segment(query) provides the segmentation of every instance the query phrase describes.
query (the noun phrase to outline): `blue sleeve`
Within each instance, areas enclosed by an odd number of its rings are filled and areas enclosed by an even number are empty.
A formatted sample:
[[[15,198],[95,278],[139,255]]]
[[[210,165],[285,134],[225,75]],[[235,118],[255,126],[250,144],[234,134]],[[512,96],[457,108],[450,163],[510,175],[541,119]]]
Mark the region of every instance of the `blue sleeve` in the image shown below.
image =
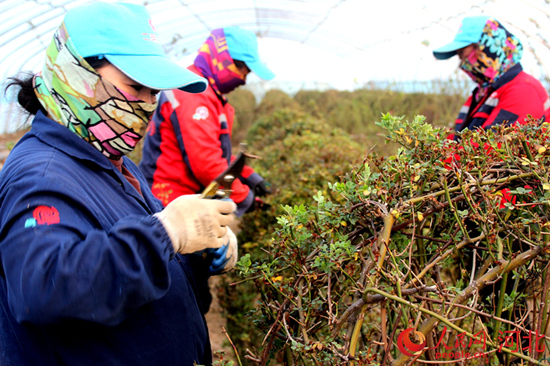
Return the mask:
[[[17,321],[45,324],[59,323],[69,319],[79,319],[107,325],[117,325],[137,308],[164,296],[170,285],[168,266],[170,258],[174,255],[170,239],[157,217],[145,215],[129,215],[120,219],[112,217],[116,211],[99,213],[88,206],[87,201],[79,197],[80,190],[73,191],[63,181],[41,178],[38,184],[35,178],[24,178],[16,185],[18,189],[10,188],[2,192],[3,198],[0,213],[0,259],[5,278],[10,309]],[[106,230],[100,223],[108,219],[113,221],[113,226]],[[98,215],[105,215],[100,221]],[[108,192],[99,193],[108,196]]]

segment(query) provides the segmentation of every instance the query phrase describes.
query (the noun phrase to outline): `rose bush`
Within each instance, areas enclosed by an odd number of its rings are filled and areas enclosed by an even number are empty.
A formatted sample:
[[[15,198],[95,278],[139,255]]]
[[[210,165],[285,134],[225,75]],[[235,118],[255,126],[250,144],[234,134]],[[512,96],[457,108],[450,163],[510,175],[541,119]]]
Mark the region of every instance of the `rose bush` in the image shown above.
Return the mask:
[[[261,254],[250,252],[241,257],[237,267],[245,283],[254,283],[258,296],[250,317],[258,330],[256,348],[248,351],[248,359],[264,366],[274,360],[290,365],[384,364],[403,365],[411,361],[411,357],[399,351],[395,344],[402,330],[413,328],[424,335],[427,344],[416,358],[434,362],[446,346],[473,353],[480,350],[480,343],[462,342],[464,337],[473,339],[481,330],[486,336],[487,357],[498,362],[517,360],[536,362],[544,354],[534,347],[524,346],[527,340],[534,342],[536,334],[544,342],[549,321],[547,308],[550,277],[548,265],[550,177],[549,124],[532,121],[524,126],[500,127],[487,131],[464,132],[458,142],[446,139],[448,131],[428,125],[421,116],[410,121],[386,114],[380,123],[388,140],[402,145],[396,154],[383,158],[371,152],[343,178],[330,180],[326,190],[319,190],[311,196],[316,204],[294,202],[284,207],[284,213],[277,216],[277,228],[270,241],[262,241]],[[525,342],[511,340],[504,344],[506,332],[517,332]]]

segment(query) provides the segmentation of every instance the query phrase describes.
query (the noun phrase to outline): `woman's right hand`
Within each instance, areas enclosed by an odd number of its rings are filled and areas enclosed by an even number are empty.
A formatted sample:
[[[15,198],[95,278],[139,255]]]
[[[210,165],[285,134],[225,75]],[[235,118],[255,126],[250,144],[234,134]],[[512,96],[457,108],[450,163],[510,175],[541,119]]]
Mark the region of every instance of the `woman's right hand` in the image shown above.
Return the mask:
[[[208,248],[218,248],[224,245],[223,238],[227,231],[227,226],[233,223],[235,216],[231,214],[236,211],[236,206],[234,202],[230,200],[219,200],[203,199],[196,195],[185,195],[177,198],[166,206],[164,210],[154,215],[160,220],[168,234],[172,242],[175,253],[186,254],[196,252]]]

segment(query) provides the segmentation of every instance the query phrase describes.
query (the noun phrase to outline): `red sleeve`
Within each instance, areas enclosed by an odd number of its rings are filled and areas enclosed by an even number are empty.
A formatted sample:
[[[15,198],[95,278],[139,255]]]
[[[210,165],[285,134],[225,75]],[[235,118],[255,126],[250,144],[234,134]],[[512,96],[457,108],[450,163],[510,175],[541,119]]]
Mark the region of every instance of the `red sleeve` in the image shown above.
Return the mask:
[[[227,168],[228,164],[224,157],[220,139],[221,134],[229,134],[229,131],[222,129],[219,117],[221,105],[218,101],[209,97],[208,92],[198,94],[186,94],[180,105],[176,110],[177,117],[190,168],[196,179],[205,187]],[[233,191],[231,198],[237,203],[241,202],[248,196],[249,188],[236,179],[232,187]]]
[[[483,125],[485,129],[495,124],[499,124],[504,122],[511,123],[517,122],[524,124],[528,114],[537,119],[544,117],[544,105],[548,97],[543,89],[533,83],[538,81],[534,79],[526,79],[519,83],[503,88],[499,90],[498,99],[498,105],[493,110]]]
[[[244,178],[247,178],[255,172],[254,169],[247,165],[245,165],[242,172],[241,176]]]

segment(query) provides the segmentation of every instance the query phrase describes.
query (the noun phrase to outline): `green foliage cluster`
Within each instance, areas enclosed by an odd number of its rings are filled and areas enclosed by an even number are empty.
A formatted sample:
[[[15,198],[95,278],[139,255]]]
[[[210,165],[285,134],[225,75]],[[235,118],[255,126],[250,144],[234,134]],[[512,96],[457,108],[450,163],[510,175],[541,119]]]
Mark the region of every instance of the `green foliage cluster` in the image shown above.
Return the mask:
[[[254,122],[256,118],[256,111],[257,107],[256,103],[256,99],[252,92],[248,90],[240,88],[227,95],[228,101],[232,106],[236,107],[235,118],[233,126],[232,143],[234,146],[238,146],[244,139],[249,128]]]
[[[418,357],[437,362],[436,352],[446,352],[439,339],[464,350],[456,335],[473,338],[481,331],[487,334],[487,347],[500,351],[490,353],[491,362],[510,362],[511,358],[535,362],[541,354],[532,348],[514,351],[514,341],[502,347],[501,335],[506,331],[546,333],[549,320],[546,305],[550,276],[548,263],[550,188],[550,124],[531,123],[520,127],[501,127],[491,131],[465,132],[459,141],[446,140],[447,131],[426,123],[422,116],[410,122],[386,113],[379,124],[386,132],[386,138],[402,146],[396,154],[386,157],[371,153],[342,179],[324,178],[330,183],[311,195],[316,204],[299,201],[284,206],[284,214],[277,216],[277,228],[268,241],[255,237],[263,252],[244,252],[237,266],[239,273],[256,287],[258,304],[248,318],[260,333],[249,358],[262,365],[275,361],[291,365],[387,364],[404,365],[412,358],[394,347],[400,332],[407,328],[417,328],[425,337],[428,349]],[[283,140],[273,139],[286,133],[265,131],[268,141],[283,143],[276,148],[283,149],[296,143],[290,134],[304,129],[291,127]],[[444,280],[444,269],[459,266],[455,278]],[[528,296],[540,311],[528,313]],[[287,126],[300,118],[290,117],[279,126]],[[293,173],[287,173],[283,179],[293,180]],[[261,124],[249,131],[264,131]],[[292,165],[283,171],[293,172]]]
[[[247,139],[251,151],[261,156],[261,160],[256,160],[252,164],[255,169],[272,187],[272,195],[267,198],[272,208],[267,212],[258,211],[245,217],[246,223],[241,236],[246,242],[265,243],[270,240],[271,227],[266,227],[265,224],[275,222],[275,218],[281,211],[282,205],[297,205],[309,202],[313,193],[320,189],[326,192],[328,182],[337,180],[366,154],[366,149],[355,142],[343,131],[331,127],[322,120],[292,109],[282,109],[256,122],[249,131]]]
[[[261,103],[258,107],[257,114],[257,118],[260,118],[271,115],[273,113],[278,110],[283,109],[301,110],[300,104],[293,98],[284,92],[280,90],[269,90],[263,98]]]
[[[278,110],[259,119],[249,130],[247,136],[248,148],[253,154],[261,156],[261,160],[254,160],[249,163],[267,181],[273,193],[264,199],[272,206],[266,210],[257,210],[247,214],[242,218],[241,231],[238,236],[239,240],[240,255],[250,254],[254,257],[261,257],[265,247],[269,246],[276,226],[276,217],[282,214],[284,206],[305,204],[310,201],[312,195],[320,189],[329,194],[326,183],[336,181],[365,155],[366,149],[355,142],[344,132],[328,125],[321,119],[305,114],[301,110],[287,109]],[[247,312],[254,309],[259,293],[250,281],[236,286],[221,286],[220,299],[223,307],[227,310],[228,332],[243,349],[257,345],[256,329],[249,320]],[[234,272],[230,277],[226,276],[225,280],[239,281]]]
[[[402,115],[407,116],[424,115],[428,123],[441,126],[452,127],[456,118],[457,113],[464,101],[463,97],[459,95],[413,93],[396,92],[389,90],[368,90],[364,89],[351,92],[331,90],[326,92],[312,91],[299,91],[294,98],[302,107],[307,112],[317,116],[322,116],[329,124],[342,129],[352,135],[357,141],[369,143],[379,142],[371,137],[384,132],[381,127],[373,123],[379,121],[381,114],[389,112],[393,115]]]

